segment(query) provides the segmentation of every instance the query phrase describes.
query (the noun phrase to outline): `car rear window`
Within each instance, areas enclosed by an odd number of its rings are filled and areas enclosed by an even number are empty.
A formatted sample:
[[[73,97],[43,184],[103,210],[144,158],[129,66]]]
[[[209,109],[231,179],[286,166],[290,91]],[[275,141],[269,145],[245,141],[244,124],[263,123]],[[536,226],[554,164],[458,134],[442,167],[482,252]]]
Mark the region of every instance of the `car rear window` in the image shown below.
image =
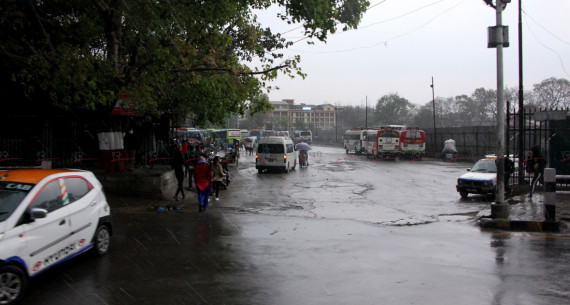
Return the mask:
[[[284,153],[284,145],[282,144],[270,144],[264,143],[266,144],[259,144],[258,149],[258,153],[272,153],[276,154],[280,153],[280,154]]]
[[[412,139],[421,139],[421,133],[418,131],[406,131],[405,134],[405,138]]]
[[[380,137],[388,137],[399,138],[399,133],[396,131],[380,131]]]

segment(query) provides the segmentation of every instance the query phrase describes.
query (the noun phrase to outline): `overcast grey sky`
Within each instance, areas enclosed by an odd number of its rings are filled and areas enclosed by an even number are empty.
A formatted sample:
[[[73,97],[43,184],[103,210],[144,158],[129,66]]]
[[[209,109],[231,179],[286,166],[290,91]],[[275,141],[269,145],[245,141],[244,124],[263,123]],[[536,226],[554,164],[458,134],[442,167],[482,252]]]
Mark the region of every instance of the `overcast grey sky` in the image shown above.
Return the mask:
[[[497,89],[497,64],[496,49],[487,48],[487,27],[496,25],[496,11],[485,4],[483,0],[371,0],[371,8],[366,12],[358,29],[331,35],[326,43],[317,42],[313,45],[307,45],[305,40],[301,40],[284,53],[288,57],[298,54],[302,56],[301,66],[308,77],[304,80],[297,78],[293,80],[281,75],[277,81],[271,84],[281,87],[269,94],[270,100],[294,99],[296,103],[316,104],[329,103],[337,105],[364,105],[367,98],[369,106],[374,105],[379,98],[390,93],[397,93],[414,104],[423,105],[432,101],[431,79],[433,75],[436,97],[452,97],[463,94],[471,95],[477,88]],[[570,79],[570,0],[523,0],[523,65],[525,90],[532,90],[533,85],[551,77]],[[510,47],[504,49],[504,83],[506,87],[518,87],[518,0],[512,0],[503,13],[503,24],[509,26]],[[258,13],[260,22],[294,41],[302,39],[302,30],[298,25],[289,25],[276,18],[277,8]]]

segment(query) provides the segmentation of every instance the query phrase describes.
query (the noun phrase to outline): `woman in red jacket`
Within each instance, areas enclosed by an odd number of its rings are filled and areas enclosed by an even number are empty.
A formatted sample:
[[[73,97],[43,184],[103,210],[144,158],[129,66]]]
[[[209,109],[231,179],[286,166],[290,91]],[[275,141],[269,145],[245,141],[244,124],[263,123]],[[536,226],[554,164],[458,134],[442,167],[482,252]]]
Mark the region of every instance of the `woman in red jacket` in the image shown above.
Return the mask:
[[[210,184],[212,180],[213,176],[209,163],[205,159],[204,157],[200,157],[194,169],[193,175],[196,186],[198,197],[199,208],[199,212],[205,211],[208,205],[210,190]]]

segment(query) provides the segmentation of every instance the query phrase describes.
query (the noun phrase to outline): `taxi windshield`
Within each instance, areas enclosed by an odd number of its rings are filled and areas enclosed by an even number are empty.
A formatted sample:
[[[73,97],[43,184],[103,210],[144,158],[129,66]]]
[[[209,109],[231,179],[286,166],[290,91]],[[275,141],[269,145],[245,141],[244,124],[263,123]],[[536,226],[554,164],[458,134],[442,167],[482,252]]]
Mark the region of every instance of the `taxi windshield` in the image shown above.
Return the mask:
[[[0,222],[5,221],[13,212],[17,208],[24,198],[33,187],[33,184],[20,183],[14,182],[0,182]]]
[[[473,172],[492,173],[496,173],[497,171],[496,165],[494,160],[479,160],[472,168],[470,171]]]

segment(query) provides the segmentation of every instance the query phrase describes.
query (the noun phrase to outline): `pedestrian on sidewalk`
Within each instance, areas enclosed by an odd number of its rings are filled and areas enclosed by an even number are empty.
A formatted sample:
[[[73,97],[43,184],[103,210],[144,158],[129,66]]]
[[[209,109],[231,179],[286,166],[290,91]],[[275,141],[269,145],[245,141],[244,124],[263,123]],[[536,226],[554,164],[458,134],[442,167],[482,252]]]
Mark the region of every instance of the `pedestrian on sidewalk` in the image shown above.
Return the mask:
[[[213,175],[209,164],[202,155],[197,162],[193,174],[197,192],[198,195],[199,211],[200,212],[207,210],[210,191],[210,183],[212,180]]]
[[[185,162],[184,157],[182,153],[178,144],[173,142],[171,150],[171,163],[174,170],[177,181],[177,189],[173,197],[177,201],[179,200],[178,195],[181,194],[183,200],[185,196],[183,188],[184,176]]]
[[[127,171],[133,171],[136,159],[136,153],[139,145],[139,141],[137,136],[134,132],[132,126],[125,134],[124,138],[125,158],[125,163]]]
[[[535,187],[539,181],[544,186],[543,174],[544,176],[544,171],[546,164],[546,159],[542,156],[540,148],[537,144],[536,146],[533,146],[529,152],[529,157],[526,161],[527,167],[527,172],[533,173],[533,178],[531,183],[531,187],[529,196],[532,196],[535,190]]]
[[[221,185],[225,185],[224,183],[226,176],[221,163],[220,162],[220,158],[219,156],[215,156],[213,160],[213,184],[215,199],[216,201],[219,200],[219,192]]]
[[[192,190],[193,188],[193,171],[197,161],[199,157],[199,150],[198,146],[196,142],[191,142],[189,145],[189,149],[186,156],[186,172],[185,172],[188,177],[188,186],[187,190]]]

